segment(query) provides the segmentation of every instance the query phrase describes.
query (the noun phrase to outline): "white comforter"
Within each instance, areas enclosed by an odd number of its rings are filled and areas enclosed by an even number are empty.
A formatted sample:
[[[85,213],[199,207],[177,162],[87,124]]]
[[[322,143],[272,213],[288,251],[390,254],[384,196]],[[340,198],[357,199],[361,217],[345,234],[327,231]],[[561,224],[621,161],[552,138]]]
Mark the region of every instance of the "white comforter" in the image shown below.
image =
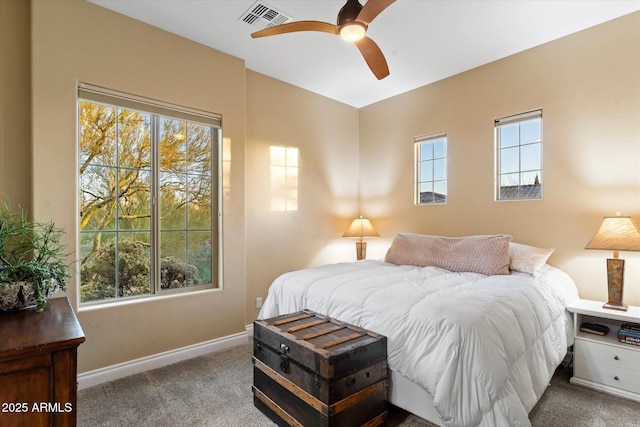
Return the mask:
[[[563,359],[572,336],[564,306],[578,296],[575,284],[564,272],[545,264],[538,277],[516,272],[505,276],[486,276],[475,273],[454,273],[435,267],[398,266],[380,261],[371,260],[328,265],[284,274],[274,281],[258,318],[267,318],[307,308],[388,336],[388,366],[425,389],[434,398],[434,405],[446,426],[529,426],[528,414],[544,392],[555,369]]]

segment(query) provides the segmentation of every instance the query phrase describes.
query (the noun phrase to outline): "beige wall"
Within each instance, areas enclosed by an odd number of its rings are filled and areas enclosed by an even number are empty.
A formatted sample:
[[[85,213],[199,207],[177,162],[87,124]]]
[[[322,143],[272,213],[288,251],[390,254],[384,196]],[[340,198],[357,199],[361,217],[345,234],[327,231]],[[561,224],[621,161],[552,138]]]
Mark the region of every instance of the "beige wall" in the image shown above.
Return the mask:
[[[31,102],[30,79],[30,28],[28,24],[30,17],[30,2],[25,0],[1,0],[0,5],[0,198],[0,203],[7,201],[15,210],[19,206],[27,210],[29,215],[32,214],[31,171]]]
[[[372,218],[384,238],[368,243],[372,256],[383,256],[394,234],[405,231],[455,236],[490,233],[510,233],[516,241],[538,246],[558,248],[549,262],[564,269],[576,280],[583,298],[606,300],[606,251],[587,251],[583,249],[606,215],[614,215],[618,211],[632,216],[640,226],[640,12],[613,21],[361,109],[360,114],[360,160],[361,210]],[[543,201],[493,202],[494,164],[493,119],[539,108],[543,109]],[[445,130],[448,136],[448,204],[439,206],[413,206],[413,137]],[[640,253],[622,252],[626,262],[625,302],[640,305]]]
[[[33,93],[33,117],[25,112],[19,122],[30,131],[33,120],[33,159],[22,159],[17,167],[33,167],[33,186],[11,181],[7,188],[32,196],[37,216],[52,219],[68,231],[67,244],[76,249],[76,214],[77,196],[76,85],[82,81],[223,114],[224,151],[231,158],[231,169],[223,184],[224,290],[90,308],[80,308],[78,316],[88,339],[79,349],[79,372],[83,372],[242,331],[256,317],[255,297],[265,297],[269,283],[278,275],[290,269],[354,258],[352,243],[339,237],[358,210],[358,110],[245,69],[242,61],[85,2],[34,0],[32,5],[33,53],[32,79],[22,78],[18,86]],[[297,146],[300,151],[298,210],[289,212],[275,212],[270,210],[269,146]],[[11,16],[21,28],[29,28],[29,7],[21,15],[13,10]],[[78,288],[74,280],[65,294],[78,311]],[[3,79],[2,90],[20,81],[14,77]],[[245,197],[247,202],[246,227],[252,234],[245,245]],[[29,57],[29,38],[23,40],[24,57]]]
[[[78,316],[87,338],[79,350],[79,372],[85,371],[245,331],[244,198],[245,69],[243,61],[83,1],[34,1],[32,5],[32,43],[33,53],[32,76],[33,100],[33,181],[34,209],[38,216],[49,217],[67,230],[67,244],[76,249],[77,235],[77,182],[76,89],[78,82],[86,82],[165,101],[219,113],[223,116],[223,135],[229,148],[230,170],[223,184],[225,188],[223,215],[224,273],[223,290],[212,290],[150,300],[140,300],[120,305],[86,309],[81,308]],[[77,283],[73,281],[67,294],[74,306],[78,305]]]
[[[277,276],[287,271],[303,267],[356,259],[354,242],[340,237],[358,212],[358,110],[354,108],[251,71],[247,71],[246,229],[247,235],[247,322],[253,321],[258,313],[255,303],[257,297],[266,297],[268,287]],[[269,150],[271,146],[297,147],[299,151],[299,163],[297,189],[298,207],[291,211],[275,211],[271,209],[272,187],[277,184],[270,179],[270,157]]]
[[[603,216],[619,211],[632,215],[640,224],[640,14],[634,14],[359,110],[244,69],[243,61],[82,1],[32,1],[32,26],[28,25],[28,6],[0,0],[1,32],[0,191],[23,196],[41,219],[50,218],[68,230],[67,243],[76,248],[77,189],[76,84],[83,81],[220,113],[231,167],[224,183],[224,289],[80,311],[79,317],[88,339],[80,348],[80,373],[86,371],[239,332],[256,317],[255,297],[264,297],[269,284],[278,274],[293,269],[355,258],[353,240],[339,238],[351,219],[359,213],[370,217],[383,238],[369,240],[369,257],[382,257],[396,232],[408,231],[454,235],[507,232],[523,243],[558,247],[550,262],[563,268],[575,278],[584,297],[605,300],[605,252],[582,250]],[[493,119],[535,108],[544,108],[544,200],[538,201],[499,203],[493,201]],[[449,136],[449,202],[444,206],[413,206],[413,136],[446,129]],[[269,146],[297,146],[300,151],[298,210],[288,212],[271,211]],[[622,253],[627,260],[626,302],[640,304],[640,253]],[[77,309],[78,293],[75,281],[66,294]],[[33,116],[30,101],[18,101],[20,91],[32,94]],[[19,70],[6,66],[6,57],[18,58]],[[6,162],[6,152],[17,152],[20,160]],[[29,32],[31,28],[32,64],[29,78]],[[27,177],[17,179],[9,168]],[[6,110],[15,101],[19,109]]]

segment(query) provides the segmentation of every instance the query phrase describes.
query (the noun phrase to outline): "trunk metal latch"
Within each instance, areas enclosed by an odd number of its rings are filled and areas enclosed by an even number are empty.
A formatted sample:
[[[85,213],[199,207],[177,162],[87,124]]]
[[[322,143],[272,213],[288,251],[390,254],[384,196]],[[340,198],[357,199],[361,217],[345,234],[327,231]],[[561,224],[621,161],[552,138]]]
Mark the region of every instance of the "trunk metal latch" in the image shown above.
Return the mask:
[[[281,345],[280,343],[280,354],[281,358],[280,363],[280,368],[282,372],[287,373],[288,373],[289,369],[289,355],[290,349],[287,345],[282,343]]]

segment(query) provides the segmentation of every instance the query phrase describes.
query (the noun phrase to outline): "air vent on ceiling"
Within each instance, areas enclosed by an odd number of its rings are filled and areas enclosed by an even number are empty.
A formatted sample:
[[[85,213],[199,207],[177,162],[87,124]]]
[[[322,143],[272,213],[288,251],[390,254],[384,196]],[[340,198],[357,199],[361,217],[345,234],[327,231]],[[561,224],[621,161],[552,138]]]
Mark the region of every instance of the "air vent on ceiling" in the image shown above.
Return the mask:
[[[280,11],[259,0],[258,0],[238,19],[258,29],[262,29],[282,24],[292,20],[292,17],[286,15]]]

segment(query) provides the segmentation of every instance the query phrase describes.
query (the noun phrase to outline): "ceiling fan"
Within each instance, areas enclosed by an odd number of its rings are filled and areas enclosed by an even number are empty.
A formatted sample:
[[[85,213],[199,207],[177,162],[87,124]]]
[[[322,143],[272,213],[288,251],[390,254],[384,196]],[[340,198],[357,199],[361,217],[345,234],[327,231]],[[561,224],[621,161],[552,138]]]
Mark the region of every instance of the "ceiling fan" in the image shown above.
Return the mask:
[[[361,53],[372,72],[380,80],[389,75],[388,65],[382,52],[376,43],[371,39],[365,36],[368,25],[385,9],[396,0],[368,0],[363,7],[358,0],[348,0],[339,12],[337,19],[337,25],[319,21],[300,21],[283,24],[271,27],[252,33],[250,37],[255,38],[300,31],[316,31],[339,35],[344,39],[353,42]]]

